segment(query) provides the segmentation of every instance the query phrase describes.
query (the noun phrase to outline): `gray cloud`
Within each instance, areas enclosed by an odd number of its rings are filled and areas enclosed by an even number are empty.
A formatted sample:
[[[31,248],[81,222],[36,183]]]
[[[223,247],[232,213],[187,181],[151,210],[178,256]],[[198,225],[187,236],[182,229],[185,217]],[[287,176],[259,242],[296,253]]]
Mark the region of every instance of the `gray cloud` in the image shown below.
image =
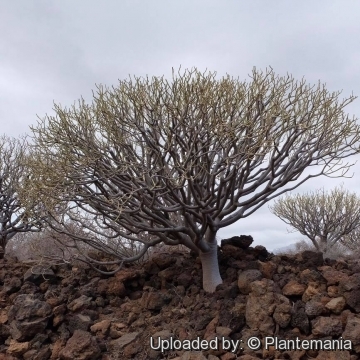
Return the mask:
[[[116,85],[118,81],[131,75],[144,76],[170,76],[172,66],[176,69],[196,66],[202,70],[217,71],[220,77],[226,73],[245,81],[254,66],[263,69],[271,65],[278,74],[284,75],[288,72],[298,79],[304,76],[309,83],[325,82],[330,91],[343,90],[343,96],[360,94],[360,48],[358,41],[360,34],[360,23],[358,19],[360,3],[348,1],[289,2],[284,0],[274,2],[254,1],[248,2],[220,1],[184,1],[172,2],[161,0],[154,2],[109,0],[105,2],[93,1],[74,2],[69,0],[55,2],[43,1],[33,2],[9,2],[2,4],[0,16],[0,88],[0,132],[15,136],[29,131],[29,125],[36,123],[36,114],[43,116],[47,113],[52,113],[53,101],[69,106],[81,97],[91,101],[91,91],[97,83]],[[219,237],[226,237],[237,234],[252,234],[256,244],[262,244],[271,249],[285,245],[302,237],[299,233],[288,234],[285,225],[264,207],[253,215],[220,232]],[[301,186],[297,191],[302,192],[324,186],[329,189],[343,181],[346,187],[354,191],[359,191],[358,179],[360,168],[358,164],[353,169],[355,174],[353,179],[337,180],[325,178],[314,179]],[[346,108],[350,114],[359,114],[360,104],[358,100]]]

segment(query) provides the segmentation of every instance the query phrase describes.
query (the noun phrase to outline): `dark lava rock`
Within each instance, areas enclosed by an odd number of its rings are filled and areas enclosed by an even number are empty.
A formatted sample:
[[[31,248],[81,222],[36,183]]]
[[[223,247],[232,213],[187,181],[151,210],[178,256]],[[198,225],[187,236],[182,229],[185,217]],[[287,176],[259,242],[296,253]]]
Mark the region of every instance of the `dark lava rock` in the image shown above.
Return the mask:
[[[223,247],[225,245],[231,245],[244,249],[246,249],[252,244],[253,240],[252,236],[248,235],[239,235],[241,236],[236,236],[226,239],[221,240],[221,247]]]

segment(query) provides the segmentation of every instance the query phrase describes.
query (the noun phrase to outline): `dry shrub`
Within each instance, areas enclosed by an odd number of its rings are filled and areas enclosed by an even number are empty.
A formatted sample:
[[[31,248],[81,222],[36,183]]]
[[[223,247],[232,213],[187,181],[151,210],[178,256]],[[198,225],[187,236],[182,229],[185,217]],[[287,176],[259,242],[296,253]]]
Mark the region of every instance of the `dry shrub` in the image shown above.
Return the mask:
[[[64,235],[57,234],[50,229],[45,229],[40,232],[32,233],[19,233],[12,239],[8,242],[5,252],[5,256],[16,257],[19,261],[36,260],[41,260],[69,262],[77,254],[77,250],[65,245],[71,241]],[[59,241],[59,237],[61,237],[61,241]]]
[[[153,257],[158,256],[162,254],[168,254],[177,253],[175,254],[181,253],[181,254],[190,252],[190,249],[185,246],[181,244],[177,245],[167,245],[163,243],[160,243],[150,248],[149,249],[146,253],[144,257],[139,260],[139,262],[143,263],[144,262],[152,259]]]
[[[324,252],[324,258],[336,259],[345,258],[350,258],[354,256],[354,251],[350,250],[339,242],[333,245],[325,254]],[[303,239],[295,243],[293,249],[286,250],[278,252],[278,255],[294,255],[300,253],[304,251],[313,251],[317,252],[318,251],[311,241]]]
[[[67,235],[58,233],[50,228],[45,228],[41,232],[31,233],[18,233],[7,245],[5,253],[7,257],[15,258],[22,262],[30,260],[48,264],[70,264],[75,267],[87,268],[90,266],[84,261],[84,254],[93,260],[104,262],[104,264],[97,267],[103,271],[113,271],[119,265],[108,265],[107,262],[116,260],[118,258],[100,250],[104,244],[107,249],[111,249],[116,254],[120,254],[125,257],[132,257],[139,253],[141,249],[141,245],[121,238],[111,239],[97,239],[99,247],[95,248],[88,243],[81,241],[75,241]],[[166,253],[180,253],[189,252],[189,249],[182,245],[171,246],[160,243],[148,249],[144,256],[134,263],[142,264],[153,257]],[[80,236],[86,236],[82,230],[74,226],[72,230]]]

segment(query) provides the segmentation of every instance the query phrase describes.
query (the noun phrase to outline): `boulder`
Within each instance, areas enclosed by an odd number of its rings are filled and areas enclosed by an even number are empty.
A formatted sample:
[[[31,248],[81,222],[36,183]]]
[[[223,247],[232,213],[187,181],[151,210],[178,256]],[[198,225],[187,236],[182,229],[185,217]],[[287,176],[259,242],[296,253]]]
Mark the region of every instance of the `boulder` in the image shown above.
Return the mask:
[[[225,246],[226,245],[232,245],[236,247],[238,247],[242,249],[246,249],[252,244],[253,240],[252,236],[248,235],[239,235],[241,236],[236,236],[226,239],[221,240],[221,247]]]
[[[35,295],[29,294],[21,294],[16,297],[14,304],[10,309],[8,315],[8,320],[10,324],[10,331],[12,338],[18,341],[22,341],[30,339],[35,335],[44,331],[52,314],[52,310],[50,305],[44,301],[37,299]]]
[[[312,327],[312,334],[316,336],[322,337],[323,336],[330,336],[339,337],[342,333],[342,324],[340,319],[328,317],[321,317],[321,316],[311,321]]]
[[[80,297],[73,300],[67,307],[68,309],[74,312],[85,309],[90,307],[91,305],[92,298],[84,295],[81,295]]]
[[[39,284],[46,281],[53,282],[56,280],[56,276],[51,268],[46,266],[40,265],[35,265],[28,269],[25,273],[23,277],[24,281],[27,281],[32,282],[36,284]]]
[[[251,290],[251,285],[254,281],[259,280],[263,277],[261,271],[254,269],[249,269],[244,271],[239,274],[237,283],[239,289],[242,294],[249,294]]]
[[[91,336],[91,334],[85,331],[81,330],[75,330],[73,335],[67,342],[64,348],[60,352],[60,359],[65,360],[96,360],[100,358],[101,351],[95,337]]]
[[[263,279],[260,281],[254,281],[251,285],[251,291],[247,299],[245,316],[247,325],[252,331],[259,331],[264,334],[273,334],[275,329],[275,323],[272,316],[274,313],[277,306],[283,304],[289,304],[289,300],[281,294],[275,292],[276,288],[273,281],[268,279]]]
[[[306,285],[302,284],[295,280],[291,280],[283,287],[282,292],[285,296],[300,296],[304,293],[306,289]]]
[[[305,305],[302,301],[298,300],[294,305],[292,309],[291,324],[291,326],[297,328],[302,332],[306,334],[309,334],[310,330],[310,325],[308,317],[305,312]]]

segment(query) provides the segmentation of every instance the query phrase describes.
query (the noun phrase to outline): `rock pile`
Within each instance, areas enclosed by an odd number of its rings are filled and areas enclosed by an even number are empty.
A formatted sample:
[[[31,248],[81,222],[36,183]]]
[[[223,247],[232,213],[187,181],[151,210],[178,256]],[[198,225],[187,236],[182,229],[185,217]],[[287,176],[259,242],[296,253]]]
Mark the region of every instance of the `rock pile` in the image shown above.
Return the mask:
[[[0,359],[54,360],[167,359],[188,360],[315,359],[360,359],[360,262],[355,260],[333,260],[323,261],[322,254],[306,251],[295,256],[274,256],[261,246],[251,247],[252,237],[240,236],[222,241],[219,251],[220,272],[224,281],[212,295],[202,291],[201,265],[199,259],[186,252],[156,254],[144,264],[130,265],[111,277],[100,276],[90,269],[20,263],[6,258],[0,260]]]

